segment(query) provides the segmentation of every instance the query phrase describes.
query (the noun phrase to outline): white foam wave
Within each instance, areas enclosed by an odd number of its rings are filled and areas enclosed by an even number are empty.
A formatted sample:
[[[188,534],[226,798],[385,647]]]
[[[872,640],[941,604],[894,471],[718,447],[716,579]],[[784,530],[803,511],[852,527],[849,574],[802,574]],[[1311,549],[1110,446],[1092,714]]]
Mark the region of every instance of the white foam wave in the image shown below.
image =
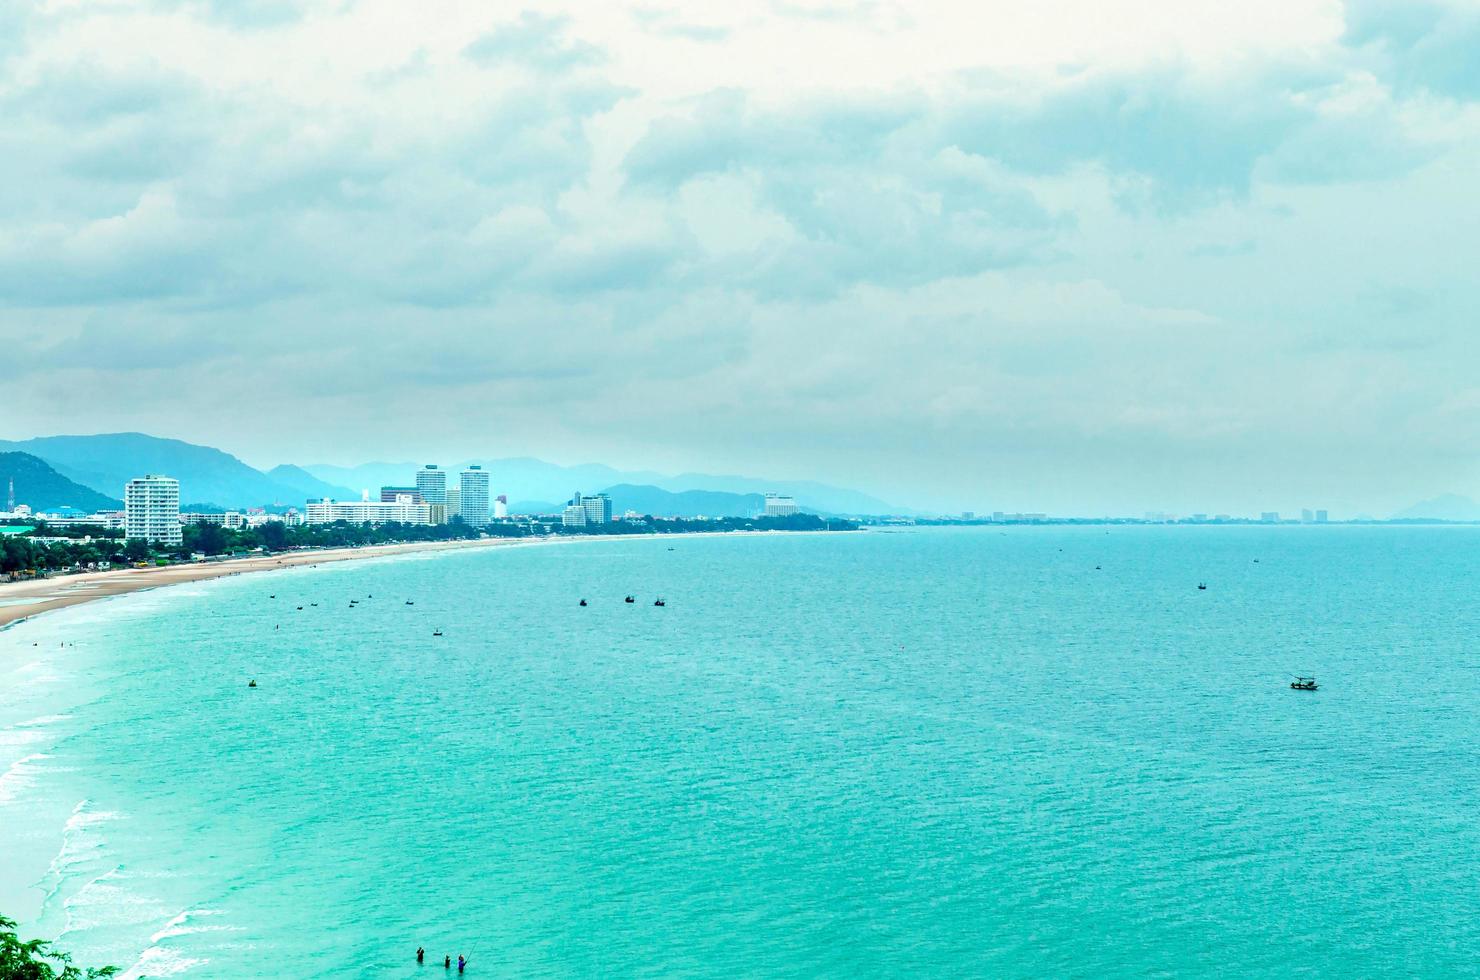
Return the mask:
[[[203,917],[225,915],[224,910],[200,909],[183,911],[172,919],[159,931],[150,937],[151,944],[157,944],[166,939],[211,932],[230,932],[241,931],[240,927],[228,925],[193,924],[192,920]]]
[[[127,874],[122,868],[116,867],[91,880],[63,903],[66,921],[62,935],[93,929],[138,926],[157,921],[168,914],[166,905],[129,887]]]
[[[0,775],[0,806],[6,805],[18,796],[22,788],[33,783],[36,775],[40,768],[36,763],[51,757],[42,753],[32,753],[11,764],[4,773]]]
[[[139,980],[143,978],[167,977],[183,973],[194,967],[208,963],[207,959],[188,956],[180,951],[151,944],[140,956],[137,961],[124,972],[119,975],[119,980]]]

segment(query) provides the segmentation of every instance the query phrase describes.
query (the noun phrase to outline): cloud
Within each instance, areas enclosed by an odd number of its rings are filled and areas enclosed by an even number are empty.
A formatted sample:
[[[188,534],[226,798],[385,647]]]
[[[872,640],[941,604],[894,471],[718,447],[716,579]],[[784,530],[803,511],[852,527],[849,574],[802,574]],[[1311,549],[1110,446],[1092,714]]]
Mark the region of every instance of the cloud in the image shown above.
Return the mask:
[[[512,62],[535,68],[543,72],[558,72],[601,64],[606,56],[598,47],[566,37],[570,22],[567,18],[549,16],[526,10],[515,23],[503,25],[468,45],[464,50],[466,56],[480,65],[491,66]]]
[[[1348,0],[1346,7],[1347,28],[1344,39],[1347,44],[1366,51],[1381,65],[1381,72],[1401,92],[1423,91],[1456,99],[1474,100],[1480,97],[1480,23],[1480,7],[1472,3],[1446,2],[1439,0]]]
[[[253,12],[203,2],[43,6],[0,2],[0,332],[9,435],[95,427],[75,391],[110,391],[108,426],[164,431],[275,458],[439,453],[564,455],[663,468],[748,469],[862,484],[899,499],[1034,509],[1090,506],[1236,508],[1294,472],[1313,490],[1340,465],[1372,511],[1463,475],[1441,448],[1474,445],[1473,227],[1480,205],[1458,192],[1480,164],[1480,118],[1455,43],[1468,44],[1472,10],[1453,4],[1349,5],[1344,24],[1300,3],[1256,29],[1234,31],[1219,5],[1171,5],[1087,30],[1083,7],[964,10],[945,4],[726,8],[549,6],[534,14],[500,6],[322,2]]]

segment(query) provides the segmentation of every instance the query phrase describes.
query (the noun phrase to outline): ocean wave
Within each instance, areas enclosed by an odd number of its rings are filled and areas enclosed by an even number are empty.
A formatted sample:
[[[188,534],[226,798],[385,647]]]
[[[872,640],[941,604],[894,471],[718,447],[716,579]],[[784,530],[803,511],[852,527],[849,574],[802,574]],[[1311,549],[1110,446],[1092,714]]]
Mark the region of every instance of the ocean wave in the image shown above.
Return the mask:
[[[144,894],[129,885],[130,875],[119,865],[85,883],[74,895],[64,901],[65,925],[60,936],[91,930],[145,925],[163,918],[168,914],[167,907],[160,900]]]
[[[100,826],[120,816],[114,811],[91,811],[92,801],[84,798],[75,806],[63,827],[61,846],[37,886],[43,890],[43,909],[47,908],[59,895],[71,871],[101,854],[106,842],[97,831]]]
[[[51,757],[42,753],[32,753],[11,764],[4,773],[0,775],[0,806],[4,806],[16,798],[22,788],[32,783],[37,772],[41,768],[35,763]]]
[[[206,958],[193,957],[174,949],[151,944],[139,957],[133,965],[119,975],[119,980],[136,980],[177,975],[209,962]]]
[[[208,909],[189,909],[178,914],[160,930],[150,937],[150,944],[157,944],[166,939],[211,932],[232,932],[241,931],[241,927],[221,924],[192,924],[192,920],[204,917],[218,916],[226,914],[224,910]]]

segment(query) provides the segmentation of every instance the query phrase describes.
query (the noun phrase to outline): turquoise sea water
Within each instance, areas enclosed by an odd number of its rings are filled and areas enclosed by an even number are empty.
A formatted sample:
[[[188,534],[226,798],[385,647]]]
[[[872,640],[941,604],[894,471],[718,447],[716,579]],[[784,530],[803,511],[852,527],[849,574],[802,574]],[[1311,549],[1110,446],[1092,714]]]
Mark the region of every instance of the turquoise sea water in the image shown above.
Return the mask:
[[[20,909],[26,932],[55,936],[86,960],[117,962],[136,976],[415,977],[412,951],[470,956],[469,974],[485,976],[1456,976],[1480,973],[1480,668],[1480,531],[1467,528],[1139,528],[923,529],[843,535],[600,541],[412,557],[247,576],[95,603],[0,632],[0,898]],[[1291,692],[1292,672],[1315,672],[1320,692]]]

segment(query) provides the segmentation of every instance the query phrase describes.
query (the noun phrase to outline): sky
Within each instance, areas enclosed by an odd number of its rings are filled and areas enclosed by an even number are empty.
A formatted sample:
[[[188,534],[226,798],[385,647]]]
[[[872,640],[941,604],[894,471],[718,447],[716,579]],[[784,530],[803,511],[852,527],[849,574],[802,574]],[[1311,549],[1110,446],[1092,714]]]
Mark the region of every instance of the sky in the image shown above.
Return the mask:
[[[0,437],[135,430],[218,446],[260,465],[532,455],[558,462],[825,480],[919,507],[1080,514],[1325,509],[1383,515],[1440,492],[1480,492],[1480,0],[995,0],[503,3],[384,0],[0,0]]]

